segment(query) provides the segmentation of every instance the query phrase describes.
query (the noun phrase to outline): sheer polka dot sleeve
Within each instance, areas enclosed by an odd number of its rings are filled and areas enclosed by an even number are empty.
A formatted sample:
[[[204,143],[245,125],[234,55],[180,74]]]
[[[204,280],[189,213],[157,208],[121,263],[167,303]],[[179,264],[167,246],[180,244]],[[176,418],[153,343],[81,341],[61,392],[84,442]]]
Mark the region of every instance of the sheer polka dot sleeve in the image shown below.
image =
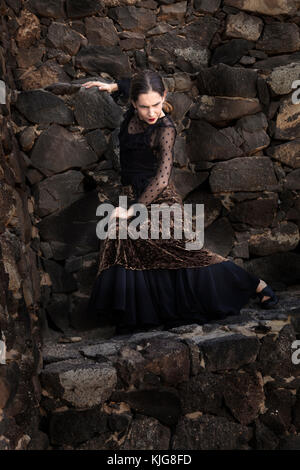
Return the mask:
[[[129,99],[130,88],[131,82],[131,78],[122,78],[118,80],[116,80],[116,82],[118,86],[118,90],[112,93],[112,96],[115,98],[122,96],[127,99],[128,97]]]
[[[176,135],[176,131],[175,127],[165,126],[160,129],[159,142],[159,152],[158,156],[159,162],[156,174],[151,180],[150,182],[138,199],[138,203],[148,204],[152,202],[161,192],[168,184],[171,173],[173,162],[173,151]]]

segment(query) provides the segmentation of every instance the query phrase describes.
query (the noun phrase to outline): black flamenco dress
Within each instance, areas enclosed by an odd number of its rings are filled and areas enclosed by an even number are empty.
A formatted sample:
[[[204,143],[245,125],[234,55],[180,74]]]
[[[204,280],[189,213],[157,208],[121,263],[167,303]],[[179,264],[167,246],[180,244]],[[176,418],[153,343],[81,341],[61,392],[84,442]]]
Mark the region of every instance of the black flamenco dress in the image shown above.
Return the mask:
[[[100,242],[99,267],[89,300],[87,313],[118,327],[141,328],[163,325],[167,328],[192,323],[201,324],[239,314],[241,308],[245,306],[251,297],[255,297],[260,279],[229,260],[207,249],[190,250],[186,248],[186,238],[160,238],[152,239],[150,235],[145,239],[119,238],[113,239],[108,237]],[[177,133],[175,125],[168,112],[153,124],[148,124],[139,118],[131,104],[125,115],[119,131],[121,178],[122,187],[119,195],[127,195],[128,208],[134,202],[143,203],[149,211],[151,204],[167,203],[169,205],[176,203],[183,207],[183,203],[170,177],[174,155],[174,144]],[[117,81],[119,91],[112,96],[129,95],[130,79],[124,78]],[[150,215],[147,223],[150,230],[151,219]],[[174,228],[174,216],[171,223]]]

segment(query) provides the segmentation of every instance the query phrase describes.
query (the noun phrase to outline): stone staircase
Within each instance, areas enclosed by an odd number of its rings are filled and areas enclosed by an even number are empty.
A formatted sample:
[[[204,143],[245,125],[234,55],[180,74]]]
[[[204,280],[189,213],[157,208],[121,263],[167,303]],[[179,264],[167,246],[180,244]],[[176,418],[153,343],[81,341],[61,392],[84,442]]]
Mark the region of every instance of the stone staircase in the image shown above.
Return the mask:
[[[300,289],[279,292],[279,303],[274,310],[261,310],[254,299],[241,311],[241,315],[229,317],[225,320],[203,325],[193,324],[165,330],[161,329],[124,335],[114,336],[114,327],[98,328],[85,331],[69,331],[63,335],[52,331],[45,340],[43,350],[43,368],[40,373],[41,391],[40,411],[41,415],[40,428],[49,438],[48,449],[147,450],[287,449],[300,449],[300,340],[298,348],[299,364],[292,362],[295,343],[300,337]]]

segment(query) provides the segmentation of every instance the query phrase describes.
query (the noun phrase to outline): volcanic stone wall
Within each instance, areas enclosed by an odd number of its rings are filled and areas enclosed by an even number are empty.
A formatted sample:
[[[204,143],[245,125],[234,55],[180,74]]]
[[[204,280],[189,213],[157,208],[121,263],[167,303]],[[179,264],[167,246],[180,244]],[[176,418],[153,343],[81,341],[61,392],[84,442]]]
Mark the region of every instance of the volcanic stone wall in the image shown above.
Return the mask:
[[[7,6],[1,1],[0,35],[1,39],[0,52],[0,133],[1,137],[0,144],[0,450],[20,449],[43,448],[48,439],[39,429],[39,403],[41,396],[41,389],[38,376],[43,366],[41,351],[42,340],[41,333],[44,324],[42,312],[38,307],[40,299],[40,264],[36,246],[31,242],[35,232],[33,213],[34,203],[26,177],[26,169],[15,133],[14,122],[12,118],[12,103],[16,86],[12,69],[11,36],[10,23],[7,16]]]
[[[41,333],[49,324],[63,331],[70,326],[78,329],[90,326],[84,313],[98,266],[99,241],[95,235],[96,209],[100,202],[111,201],[116,203],[120,186],[117,133],[126,103],[119,97],[100,92],[96,89],[80,90],[80,84],[95,77],[111,82],[146,67],[160,71],[169,92],[168,99],[175,106],[173,117],[178,129],[173,178],[185,202],[205,203],[205,246],[233,260],[279,288],[299,283],[300,171],[299,147],[300,137],[299,103],[292,99],[300,69],[299,2],[290,0],[261,1],[247,0],[142,1],[94,0],[0,0],[1,20],[0,66],[1,96],[6,95],[1,105],[1,204],[0,208],[1,350],[0,388],[1,394],[0,447],[5,448],[43,448],[47,439],[38,429],[37,410],[41,392],[37,375],[41,369]]]
[[[160,71],[169,92],[168,99],[174,106],[173,117],[178,129],[172,178],[184,202],[203,203],[205,208],[205,247],[224,255],[279,288],[299,282],[300,170],[299,149],[299,104],[292,103],[293,83],[298,78],[300,63],[300,40],[297,1],[257,2],[246,0],[207,1],[203,0],[173,2],[166,0],[120,1],[30,0],[26,2],[6,2],[11,45],[11,65],[17,90],[13,113],[14,127],[24,160],[26,182],[35,202],[33,208],[36,223],[33,242],[37,248],[45,274],[42,295],[48,318],[60,329],[88,327],[88,321],[83,314],[97,272],[99,243],[94,230],[98,219],[95,214],[99,202],[116,202],[120,185],[117,134],[125,104],[119,96],[101,92],[96,89],[80,89],[80,84],[93,78],[113,81],[146,67]]]

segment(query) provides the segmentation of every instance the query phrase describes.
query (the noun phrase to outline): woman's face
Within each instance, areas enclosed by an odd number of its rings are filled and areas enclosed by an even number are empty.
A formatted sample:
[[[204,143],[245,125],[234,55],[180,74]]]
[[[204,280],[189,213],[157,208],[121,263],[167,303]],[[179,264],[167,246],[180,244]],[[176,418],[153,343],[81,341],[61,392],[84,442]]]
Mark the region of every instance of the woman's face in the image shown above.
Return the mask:
[[[140,94],[136,102],[132,101],[133,105],[137,111],[139,118],[150,124],[152,124],[156,122],[158,118],[162,117],[163,113],[162,109],[163,103],[166,97],[167,91],[165,90],[163,97],[159,93],[152,91],[145,94]]]

